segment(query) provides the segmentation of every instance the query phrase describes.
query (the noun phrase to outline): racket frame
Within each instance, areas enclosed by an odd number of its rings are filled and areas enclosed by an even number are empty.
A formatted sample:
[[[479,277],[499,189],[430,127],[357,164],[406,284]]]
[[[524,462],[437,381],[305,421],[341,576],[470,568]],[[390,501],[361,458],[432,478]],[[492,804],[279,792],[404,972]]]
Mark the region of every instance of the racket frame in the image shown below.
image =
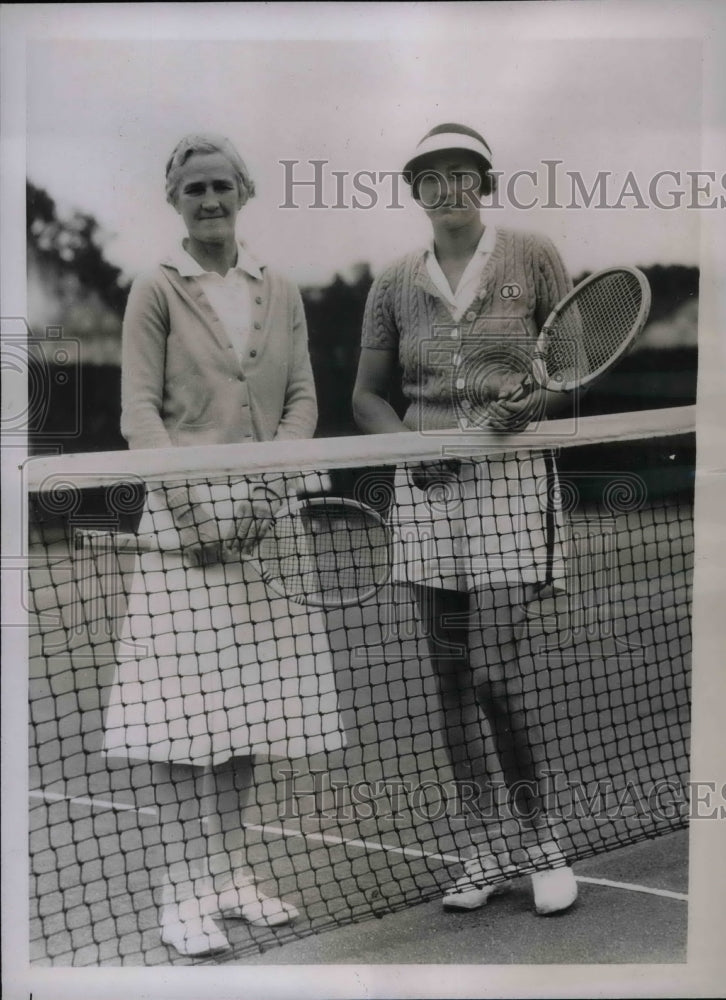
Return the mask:
[[[288,594],[281,579],[267,564],[274,561],[257,558],[256,549],[249,553],[236,549],[222,548],[222,563],[245,562],[250,564],[260,578],[273,593],[295,604],[323,608],[328,610],[361,604],[373,597],[387,583],[392,567],[392,535],[390,526],[379,513],[366,505],[348,498],[332,497],[312,497],[286,500],[270,520],[274,521],[298,517],[303,510],[321,508],[334,505],[347,511],[360,513],[374,526],[381,529],[384,533],[388,550],[387,570],[368,587],[348,597],[326,598],[318,594]],[[151,533],[129,533],[77,528],[74,533],[74,547],[76,551],[93,550],[95,543],[101,543],[113,552],[140,555],[155,553],[182,556],[184,550],[179,547],[159,546],[157,534]]]
[[[545,321],[537,341],[532,361],[531,379],[542,388],[556,392],[568,392],[591,383],[602,376],[628,352],[647,321],[651,303],[651,291],[647,278],[638,268],[626,266],[614,266],[596,272],[582,281],[555,306]],[[628,335],[610,357],[595,370],[582,377],[565,382],[550,378],[547,371],[546,360],[548,342],[558,318],[574,299],[577,299],[588,286],[608,275],[615,273],[627,273],[635,277],[641,289],[641,301],[639,311]]]

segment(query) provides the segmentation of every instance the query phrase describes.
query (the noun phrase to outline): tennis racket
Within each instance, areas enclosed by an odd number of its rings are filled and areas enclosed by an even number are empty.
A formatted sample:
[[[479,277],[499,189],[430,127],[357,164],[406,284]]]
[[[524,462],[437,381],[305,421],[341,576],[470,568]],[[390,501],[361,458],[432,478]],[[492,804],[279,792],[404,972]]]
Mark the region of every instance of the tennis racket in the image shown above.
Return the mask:
[[[391,571],[392,551],[390,528],[379,514],[367,506],[351,500],[338,498],[309,498],[286,502],[271,520],[270,528],[252,553],[224,550],[223,562],[248,561],[272,592],[294,603],[331,609],[362,603],[371,598],[387,581]],[[181,552],[160,547],[154,533],[137,535],[77,529],[75,537],[76,550],[142,553],[151,552]]]
[[[532,361],[532,369],[519,386],[506,396],[509,401],[517,401],[532,392],[536,385],[551,391],[566,392],[588,385],[604,375],[630,348],[647,321],[651,300],[650,287],[644,274],[634,267],[613,267],[590,275],[557,304],[545,322],[538,339]]]

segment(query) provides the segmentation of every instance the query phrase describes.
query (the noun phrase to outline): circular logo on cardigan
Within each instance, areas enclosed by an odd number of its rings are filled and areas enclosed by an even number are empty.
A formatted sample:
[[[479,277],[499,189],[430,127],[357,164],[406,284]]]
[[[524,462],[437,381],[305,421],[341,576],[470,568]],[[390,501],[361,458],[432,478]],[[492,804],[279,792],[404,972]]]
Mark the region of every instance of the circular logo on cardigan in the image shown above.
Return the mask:
[[[516,283],[507,283],[502,286],[500,290],[500,297],[503,299],[515,299],[521,296],[522,290],[520,286]]]

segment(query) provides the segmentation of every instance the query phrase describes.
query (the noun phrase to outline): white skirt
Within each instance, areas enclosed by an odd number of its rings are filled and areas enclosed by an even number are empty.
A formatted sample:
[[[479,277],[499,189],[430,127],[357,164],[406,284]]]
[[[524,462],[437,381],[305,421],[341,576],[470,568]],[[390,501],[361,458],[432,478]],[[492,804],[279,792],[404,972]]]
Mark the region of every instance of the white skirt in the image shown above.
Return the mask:
[[[514,586],[550,582],[557,591],[565,589],[565,531],[559,484],[553,460],[538,452],[520,451],[482,460],[465,460],[449,482],[422,490],[413,485],[406,467],[397,469],[395,483],[395,500],[391,516],[395,534],[394,578],[401,581],[466,592],[488,586],[504,584]]]
[[[123,581],[129,604],[118,644],[116,673],[105,721],[104,751],[108,757],[205,765],[219,765],[235,755],[259,755],[295,758],[343,747],[346,739],[338,711],[333,665],[324,615],[270,594],[248,563],[237,560],[200,568],[185,568],[179,552],[161,551],[141,555]],[[139,533],[155,532],[163,549],[179,548],[178,535],[161,492],[150,492]],[[208,486],[209,496],[222,527],[230,523],[235,502],[246,495],[246,483],[235,486]]]

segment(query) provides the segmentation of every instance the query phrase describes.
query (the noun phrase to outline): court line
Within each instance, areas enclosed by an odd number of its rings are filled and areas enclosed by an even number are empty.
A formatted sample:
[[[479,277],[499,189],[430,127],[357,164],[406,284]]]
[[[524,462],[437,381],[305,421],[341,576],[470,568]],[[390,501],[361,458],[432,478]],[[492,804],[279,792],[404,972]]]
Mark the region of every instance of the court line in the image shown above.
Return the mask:
[[[432,859],[454,864],[460,863],[460,856],[425,852],[417,848],[399,847],[361,839],[348,839],[325,833],[305,832],[301,830],[263,824],[244,823],[244,828],[264,833],[272,833],[288,838],[310,840],[340,846],[358,847],[370,851],[383,851],[421,859]],[[30,791],[30,797],[53,801],[66,800],[72,803],[116,810],[130,810],[146,814],[157,815],[158,811],[155,807],[139,807],[110,800],[73,797],[57,793],[42,791]],[[576,875],[577,882],[659,896],[687,902],[689,896],[683,893],[606,879]]]
[[[59,801],[64,800],[74,804],[79,804],[119,811],[135,811],[141,814],[150,814],[156,816],[159,811],[154,807],[138,807],[134,805],[95,798],[69,796],[61,793],[50,792],[42,790],[31,790],[28,797],[49,801]]]
[[[622,889],[637,892],[655,895],[687,902],[689,898],[687,894],[629,883],[620,882],[612,880],[581,876],[577,875],[576,880],[577,882]]]
[[[308,839],[338,845],[348,845],[374,851],[385,851],[418,858],[429,858],[454,863],[460,863],[460,856],[456,856],[425,852],[418,849],[405,847],[397,847],[367,840],[342,838],[334,835],[322,833],[307,833],[296,829],[292,830],[275,826],[244,823],[244,828],[261,832],[269,832],[278,834],[286,837]]]
[[[292,830],[276,826],[246,823],[242,825],[247,829],[280,835],[285,837],[307,839],[338,845],[348,845],[374,851],[386,851],[412,857],[433,859],[454,863],[461,861],[458,856],[429,853],[413,848],[397,847],[376,842],[357,839],[346,839],[329,834],[307,833],[297,829]],[[158,815],[157,807],[137,807],[133,805],[95,798],[77,797],[41,790],[31,790],[28,795],[32,798],[53,801],[65,800],[71,803],[120,811],[131,810],[147,814]]]
[[[348,840],[328,834],[306,833],[297,830],[293,831],[278,827],[253,824],[243,824],[246,829],[277,833],[284,836],[297,837],[341,845],[345,844],[364,848],[368,850],[386,851],[421,858],[431,858],[452,863],[460,863],[460,856],[455,856],[429,853],[410,848],[399,848],[364,840]],[[670,898],[688,902],[688,898],[686,894],[618,881],[575,875],[577,882],[621,889]]]

